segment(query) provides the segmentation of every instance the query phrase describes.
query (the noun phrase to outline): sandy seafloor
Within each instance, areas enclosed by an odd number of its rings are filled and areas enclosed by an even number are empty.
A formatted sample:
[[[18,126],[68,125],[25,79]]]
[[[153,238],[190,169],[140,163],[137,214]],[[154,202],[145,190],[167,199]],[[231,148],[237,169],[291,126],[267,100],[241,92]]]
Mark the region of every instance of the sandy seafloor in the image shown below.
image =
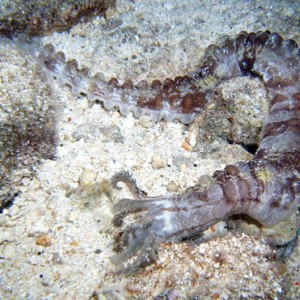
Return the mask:
[[[23,182],[22,192],[11,208],[7,209],[1,217],[1,240],[0,299],[186,299],[300,299],[300,247],[299,242],[290,259],[285,263],[275,261],[272,249],[262,240],[243,234],[230,233],[198,245],[186,243],[162,245],[159,251],[159,260],[136,276],[113,275],[112,271],[118,269],[108,260],[112,255],[114,229],[111,224],[112,214],[110,210],[112,201],[101,192],[105,187],[105,181],[119,171],[129,170],[140,185],[150,196],[180,192],[195,184],[200,175],[207,174],[249,156],[240,146],[233,146],[219,140],[209,146],[198,145],[197,151],[192,151],[198,133],[181,123],[156,122],[146,117],[137,120],[132,115],[122,116],[116,111],[107,111],[99,105],[90,106],[84,96],[74,96],[68,87],[61,87],[51,81],[52,99],[56,103],[58,119],[57,127],[58,137],[57,157],[55,161],[45,161],[37,167],[34,178]],[[43,44],[52,43],[57,50],[63,51],[68,59],[76,58],[80,65],[88,66],[93,73],[102,72],[106,78],[116,77],[122,80],[130,77],[134,81],[170,78],[192,71],[199,61],[206,47],[224,35],[234,35],[241,31],[269,30],[279,32],[285,37],[300,41],[299,1],[179,1],[173,0],[139,1],[119,0],[115,9],[109,10],[106,15],[75,26],[68,32],[56,33],[39,39]],[[130,196],[125,188],[114,193],[115,200]],[[46,242],[37,244],[37,239],[42,235]],[[234,89],[240,84],[236,82],[228,87]],[[187,140],[191,147],[184,147]],[[216,229],[225,227],[221,224]]]

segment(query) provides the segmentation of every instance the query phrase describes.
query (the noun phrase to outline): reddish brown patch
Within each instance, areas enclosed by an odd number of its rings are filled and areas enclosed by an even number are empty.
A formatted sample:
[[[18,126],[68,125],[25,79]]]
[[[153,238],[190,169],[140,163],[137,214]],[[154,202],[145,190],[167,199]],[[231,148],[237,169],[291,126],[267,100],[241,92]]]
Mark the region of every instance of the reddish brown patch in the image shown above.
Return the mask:
[[[293,93],[292,97],[294,100],[299,101],[300,101],[300,92],[298,92],[294,94]]]
[[[225,193],[226,202],[229,203],[230,203],[234,202],[234,198],[236,195],[236,187],[234,183],[230,181],[227,181],[223,186],[223,190]]]
[[[270,136],[275,136],[284,133],[289,132],[293,132],[300,133],[300,120],[295,118],[281,122],[271,123],[266,125],[263,130],[262,133],[262,137],[264,138]]]
[[[290,86],[294,85],[297,79],[297,78],[292,77],[290,78],[284,78],[277,76],[274,77],[270,79],[270,80],[266,82],[266,86],[273,89],[276,88],[281,88]],[[276,73],[278,72],[276,69]]]
[[[151,84],[151,87],[154,89],[160,89],[162,85],[162,83],[158,80],[153,80]]]
[[[127,79],[124,83],[122,87],[122,88],[132,90],[133,88],[133,84],[131,80]]]
[[[257,192],[258,190],[258,195],[261,195],[264,191],[265,187],[264,189],[264,183],[261,179],[257,178],[256,181],[258,185],[258,189]]]
[[[272,106],[276,103],[283,102],[289,99],[287,96],[280,94],[278,94],[274,97],[273,98],[271,102],[271,106]]]
[[[144,106],[145,108],[146,101],[144,97],[140,96],[139,97],[137,101],[137,104],[138,106],[143,108]]]
[[[193,111],[195,99],[194,100],[194,95],[190,93],[186,95],[185,95],[183,99],[181,104],[182,106],[182,112],[188,114],[188,113],[192,113]]]
[[[177,103],[179,99],[180,101],[180,97],[179,94],[173,94],[169,96],[169,101],[171,109],[177,109]]]
[[[240,32],[236,38],[235,40],[235,44],[236,48],[238,48],[242,45],[244,45],[247,39],[248,33],[246,32]]]
[[[167,90],[172,90],[176,88],[176,84],[172,79],[168,78],[167,77],[163,83],[163,89],[169,91]]]
[[[276,199],[272,200],[271,204],[270,202],[270,207],[272,208],[276,208],[280,207],[280,203],[279,200],[274,200]]]
[[[213,178],[215,178],[218,182],[222,183],[226,182],[226,176],[224,171],[218,170],[213,173]]]
[[[268,41],[270,34],[269,32],[260,32],[256,34],[255,41],[254,40],[255,46],[266,45],[264,44]]]
[[[55,67],[57,63],[57,61],[53,58],[49,58],[51,59],[44,60],[44,63],[47,69],[51,71],[55,71]]]
[[[180,86],[180,85],[184,85],[190,82],[191,81],[191,77],[185,76],[176,76],[174,80],[176,84]]]
[[[155,97],[150,99],[146,101],[145,106],[146,107],[150,109],[157,110],[158,110],[162,109],[163,105],[163,103],[162,105],[163,100],[162,96],[160,94],[156,96]]]
[[[113,87],[119,87],[119,84],[118,79],[113,77],[114,78],[111,78],[108,82],[109,85]]]
[[[285,110],[293,111],[298,110],[300,109],[300,101],[294,101],[291,105],[291,101],[287,101],[287,102],[281,105],[281,107],[276,109],[272,108],[271,107],[271,111],[272,113],[280,111]]]
[[[232,165],[227,165],[225,168],[225,172],[229,175],[233,176],[237,176],[238,175],[240,171],[239,170],[236,166]]]
[[[59,61],[65,61],[65,54],[62,52],[60,51],[55,54],[55,59]]]
[[[83,68],[79,70],[80,75],[84,76],[84,77],[88,76],[90,71],[89,68],[85,67],[83,67]]]
[[[222,47],[223,49],[227,50],[228,53],[233,53],[235,50],[235,40],[231,39],[232,38],[227,38],[224,43]]]
[[[74,59],[72,59],[68,61],[67,62],[66,64],[67,66],[70,70],[77,70],[78,68],[78,62]]]

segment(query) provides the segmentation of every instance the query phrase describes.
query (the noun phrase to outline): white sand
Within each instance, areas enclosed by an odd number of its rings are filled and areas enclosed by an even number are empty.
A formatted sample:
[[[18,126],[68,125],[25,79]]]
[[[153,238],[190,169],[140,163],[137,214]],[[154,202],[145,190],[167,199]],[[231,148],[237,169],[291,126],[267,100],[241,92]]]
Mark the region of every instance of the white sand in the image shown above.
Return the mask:
[[[133,174],[139,185],[151,196],[169,193],[173,190],[180,192],[195,184],[199,175],[208,174],[240,159],[246,159],[248,154],[238,146],[229,145],[218,140],[210,147],[198,150],[206,153],[204,158],[181,147],[186,138],[192,143],[197,133],[180,123],[156,123],[147,117],[137,121],[132,115],[123,117],[117,112],[108,112],[99,105],[89,106],[86,97],[74,97],[68,87],[61,87],[52,82],[53,96],[58,106],[58,134],[59,142],[56,161],[44,161],[37,169],[37,177],[24,183],[23,193],[15,200],[15,204],[1,216],[2,231],[0,283],[0,299],[90,299],[98,295],[99,299],[152,299],[162,293],[170,297],[156,299],[186,299],[196,294],[201,299],[254,299],[284,299],[284,288],[292,286],[292,298],[300,294],[299,281],[299,258],[285,265],[273,261],[272,250],[260,240],[243,235],[221,237],[197,246],[190,246],[186,244],[164,245],[160,248],[159,262],[147,268],[140,276],[128,278],[110,275],[115,268],[108,259],[113,255],[113,229],[110,223],[112,215],[110,211],[111,201],[102,193],[106,186],[104,182],[120,170],[128,170]],[[234,35],[242,30],[253,31],[269,29],[300,41],[297,19],[299,15],[290,1],[174,1],[119,0],[116,9],[107,12],[107,19],[97,18],[89,23],[77,25],[68,32],[56,33],[42,39],[44,44],[51,43],[69,58],[76,58],[80,65],[87,65],[93,72],[102,72],[106,78],[116,77],[122,80],[130,77],[134,81],[170,78],[192,71],[208,45],[217,41],[222,35]],[[124,189],[114,195],[117,199],[131,195]],[[155,154],[158,165],[151,163]],[[292,277],[284,283],[286,273]]]

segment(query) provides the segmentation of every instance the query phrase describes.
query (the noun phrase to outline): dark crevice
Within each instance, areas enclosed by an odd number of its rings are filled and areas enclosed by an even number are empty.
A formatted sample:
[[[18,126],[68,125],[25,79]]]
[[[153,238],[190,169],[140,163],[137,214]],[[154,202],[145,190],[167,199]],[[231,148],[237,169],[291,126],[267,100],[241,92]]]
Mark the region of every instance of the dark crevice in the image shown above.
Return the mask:
[[[241,144],[242,147],[248,152],[254,155],[256,152],[258,148],[258,145],[256,144],[251,144],[247,145]]]
[[[6,209],[10,208],[13,204],[15,199],[19,194],[19,192],[15,192],[14,194],[11,194],[6,197],[8,198],[4,200],[0,205],[0,213],[3,213],[3,210]]]
[[[258,148],[258,144],[250,144],[236,143],[231,140],[227,137],[220,137],[223,138],[225,140],[226,140],[227,143],[231,145],[239,145],[245,149],[248,153],[255,155],[256,152]]]

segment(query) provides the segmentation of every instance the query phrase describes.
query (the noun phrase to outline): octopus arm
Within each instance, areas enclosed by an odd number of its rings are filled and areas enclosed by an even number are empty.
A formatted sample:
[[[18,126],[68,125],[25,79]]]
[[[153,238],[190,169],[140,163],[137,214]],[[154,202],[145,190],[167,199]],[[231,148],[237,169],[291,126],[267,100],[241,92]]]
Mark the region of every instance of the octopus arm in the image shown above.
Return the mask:
[[[142,215],[138,217],[137,222],[127,226],[120,236],[118,242],[122,252],[114,258],[115,262],[122,263],[137,254],[137,260],[120,270],[126,273],[134,273],[140,267],[148,264],[155,260],[157,245],[161,242],[169,242],[178,241],[199,234],[213,224],[234,214],[246,214],[265,226],[272,226],[287,219],[299,208],[300,198],[300,54],[298,46],[293,40],[284,40],[277,34],[272,34],[268,32],[248,33],[243,32],[234,39],[227,39],[221,47],[212,46],[208,48],[201,67],[194,72],[192,79],[206,96],[211,93],[219,83],[230,78],[247,74],[260,77],[268,90],[270,97],[270,103],[269,114],[264,122],[261,134],[261,141],[253,159],[247,162],[239,162],[234,165],[227,165],[223,171],[216,171],[212,177],[205,176],[200,178],[198,184],[190,188],[180,195],[164,196],[153,198],[141,197],[134,200],[120,200],[114,207],[114,226],[121,226],[126,215],[145,211]],[[136,185],[131,189],[136,191]],[[130,178],[126,185],[130,185]]]
[[[291,173],[289,167],[282,168],[280,162],[268,160],[253,161],[247,162],[239,162],[235,165],[227,165],[223,171],[216,171],[212,177],[201,176],[197,185],[188,189],[182,194],[136,199],[123,199],[115,204],[113,210],[115,216],[113,224],[118,227],[122,226],[124,218],[128,215],[144,212],[137,221],[127,227],[119,237],[117,242],[122,251],[113,258],[113,262],[119,265],[138,254],[137,260],[121,269],[125,273],[130,274],[136,272],[139,267],[149,264],[156,259],[157,247],[161,242],[177,242],[202,233],[205,229],[219,221],[236,214],[247,214],[265,226],[271,226],[290,217],[298,206],[300,194],[299,175]],[[127,178],[127,185],[130,185],[131,178]]]

